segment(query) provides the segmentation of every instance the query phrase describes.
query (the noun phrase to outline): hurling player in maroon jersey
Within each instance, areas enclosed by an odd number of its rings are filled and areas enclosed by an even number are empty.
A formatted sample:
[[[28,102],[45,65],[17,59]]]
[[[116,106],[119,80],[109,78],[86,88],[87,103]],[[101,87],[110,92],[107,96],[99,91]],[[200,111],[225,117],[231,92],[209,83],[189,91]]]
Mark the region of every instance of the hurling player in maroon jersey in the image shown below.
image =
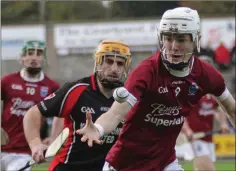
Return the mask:
[[[1,124],[3,128],[7,134],[9,138],[9,143],[5,145],[1,145],[1,162],[2,170],[10,171],[19,169],[25,165],[31,158],[31,152],[29,147],[25,138],[23,127],[23,119],[24,115],[28,109],[36,104],[50,94],[57,90],[59,86],[56,82],[47,77],[42,70],[43,63],[45,62],[46,47],[44,41],[31,40],[24,43],[22,50],[20,60],[23,67],[21,71],[9,74],[4,76],[1,80],[1,99],[3,103],[3,108]]]
[[[205,132],[213,130],[214,118],[220,123],[221,133],[229,133],[229,127],[227,121],[226,115],[213,96],[208,94],[203,97],[195,107],[190,111],[190,115],[186,119],[182,129],[185,134],[191,139],[193,133],[200,132]],[[215,148],[212,135],[203,138],[199,140],[195,140],[191,141],[191,145],[189,146],[185,146],[185,156],[188,156],[188,160],[192,160],[195,171],[206,170],[212,171],[216,170],[214,163],[216,159],[215,152]],[[212,65],[214,64],[213,60],[207,56],[201,56],[198,58],[207,62]],[[192,147],[188,149],[187,147]]]
[[[83,135],[81,140],[91,146],[95,143],[103,143],[99,139],[103,134],[107,134],[114,130],[120,121],[126,119],[118,139],[106,157],[107,162],[118,171],[162,171],[183,170],[176,159],[175,148],[176,139],[179,134],[185,119],[189,115],[189,111],[194,107],[203,96],[207,94],[213,94],[225,108],[232,122],[234,122],[235,110],[235,101],[231,94],[226,87],[223,77],[214,67],[195,56],[193,54],[195,48],[200,49],[200,19],[197,11],[186,7],[181,7],[170,10],[167,10],[163,15],[158,28],[159,51],[143,61],[131,72],[125,84],[125,88],[130,92],[126,102],[122,103],[114,102],[110,110],[99,117],[94,125],[89,114],[88,115],[86,126],[76,132]]]

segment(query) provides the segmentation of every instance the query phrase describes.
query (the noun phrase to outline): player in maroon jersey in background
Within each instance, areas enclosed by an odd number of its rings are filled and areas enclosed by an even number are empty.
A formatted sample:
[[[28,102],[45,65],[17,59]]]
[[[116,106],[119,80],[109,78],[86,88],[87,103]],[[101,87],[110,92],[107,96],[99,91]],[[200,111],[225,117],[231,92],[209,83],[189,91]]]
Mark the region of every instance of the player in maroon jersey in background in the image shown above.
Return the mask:
[[[190,140],[193,133],[200,132],[205,132],[213,130],[214,118],[220,123],[221,133],[229,133],[229,127],[227,123],[227,119],[222,108],[218,104],[214,98],[214,97],[209,94],[207,94],[200,100],[196,107],[195,107],[190,111],[190,115],[186,118],[182,130]],[[212,136],[208,136],[199,140],[195,140],[191,141],[191,148],[186,148],[190,146],[186,146],[185,152],[185,156],[188,156],[189,160],[192,160],[195,171],[215,171],[216,169],[214,163],[216,160],[215,151],[215,147],[213,141]],[[199,58],[209,63],[209,64],[214,65],[213,61],[210,57],[206,56],[200,56]]]
[[[109,133],[116,128],[119,122],[125,119],[125,122],[121,131],[118,139],[111,149],[106,158],[107,162],[118,171],[164,171],[183,170],[176,158],[175,149],[176,139],[179,134],[185,119],[189,114],[190,110],[194,107],[203,96],[210,93],[214,95],[224,107],[228,113],[231,120],[235,125],[235,101],[231,94],[226,87],[222,75],[212,66],[193,55],[194,49],[200,50],[200,19],[197,11],[184,7],[179,7],[165,12],[159,24],[158,35],[160,51],[154,54],[149,58],[141,62],[131,73],[126,81],[125,86],[130,93],[127,97],[127,101],[122,103],[114,102],[109,111],[101,115],[93,125],[91,118],[91,114],[87,114],[87,121],[85,127],[76,131],[79,134],[83,135],[80,141],[87,142],[90,147],[95,143],[102,144],[100,137]]]
[[[1,80],[1,99],[3,103],[3,109],[2,116],[1,125],[8,135],[9,139],[9,143],[5,145],[1,145],[1,166],[2,170],[8,171],[17,170],[24,166],[31,158],[31,152],[27,142],[25,138],[23,127],[23,117],[25,113],[29,108],[33,106],[58,89],[59,85],[54,81],[49,78],[43,73],[42,68],[45,61],[46,48],[44,42],[35,40],[25,42],[25,43],[22,49],[20,60],[23,67],[19,72],[9,74],[4,76]]]

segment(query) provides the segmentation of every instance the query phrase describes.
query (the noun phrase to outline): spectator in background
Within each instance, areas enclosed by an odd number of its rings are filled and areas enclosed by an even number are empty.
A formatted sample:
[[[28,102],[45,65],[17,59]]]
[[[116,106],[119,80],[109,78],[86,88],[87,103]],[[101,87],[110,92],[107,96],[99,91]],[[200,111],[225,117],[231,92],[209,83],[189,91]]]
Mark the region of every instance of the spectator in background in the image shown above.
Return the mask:
[[[194,49],[194,55],[199,57],[200,59],[201,57],[205,58],[209,59],[209,58],[214,61],[215,61],[215,54],[210,45],[210,41],[209,40],[205,47],[200,46],[202,47],[200,47],[200,52],[197,51],[197,49]]]
[[[203,47],[200,48],[200,52],[196,55],[200,57],[201,56],[208,56],[210,59],[215,60],[215,56],[216,58],[215,54],[210,45],[210,41],[209,40],[205,48]]]
[[[215,61],[218,65],[220,70],[228,70],[230,67],[231,60],[230,58],[230,54],[229,50],[225,46],[223,42],[221,42],[219,46],[215,49]]]

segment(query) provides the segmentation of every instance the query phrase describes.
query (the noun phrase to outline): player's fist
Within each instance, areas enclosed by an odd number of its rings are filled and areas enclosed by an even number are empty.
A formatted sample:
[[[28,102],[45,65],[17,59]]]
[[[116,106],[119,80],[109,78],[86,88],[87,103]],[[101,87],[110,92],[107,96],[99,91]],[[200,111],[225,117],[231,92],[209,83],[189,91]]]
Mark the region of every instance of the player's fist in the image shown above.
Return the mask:
[[[45,152],[48,146],[44,144],[40,143],[42,144],[36,145],[31,147],[33,161],[34,159],[36,163],[40,163],[45,162]]]
[[[91,147],[93,146],[93,143],[99,144],[103,144],[103,141],[99,140],[100,138],[100,134],[98,130],[94,124],[92,120],[92,117],[90,113],[86,113],[86,123],[84,127],[83,128],[76,131],[77,134],[82,135],[81,141],[84,142],[88,141],[88,146]]]

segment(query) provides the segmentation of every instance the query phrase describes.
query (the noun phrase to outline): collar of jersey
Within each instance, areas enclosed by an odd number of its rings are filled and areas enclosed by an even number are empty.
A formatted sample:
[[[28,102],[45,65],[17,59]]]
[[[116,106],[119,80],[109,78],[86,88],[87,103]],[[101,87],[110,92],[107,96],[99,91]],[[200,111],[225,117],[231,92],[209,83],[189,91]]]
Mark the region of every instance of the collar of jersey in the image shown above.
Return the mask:
[[[113,99],[113,96],[112,96],[109,98],[106,97],[102,94],[98,85],[97,78],[96,80],[97,77],[95,72],[94,74],[93,74],[90,76],[91,80],[91,85],[92,89],[105,98],[109,100],[109,99]]]
[[[96,73],[95,73],[90,76],[91,80],[91,86],[94,91],[99,91],[99,89],[96,77]]]
[[[20,72],[20,76],[21,76],[23,80],[30,82],[38,82],[43,80],[44,78],[44,74],[41,70],[40,74],[40,77],[38,78],[31,78],[27,77],[25,72],[26,72],[25,68],[23,68]]]

